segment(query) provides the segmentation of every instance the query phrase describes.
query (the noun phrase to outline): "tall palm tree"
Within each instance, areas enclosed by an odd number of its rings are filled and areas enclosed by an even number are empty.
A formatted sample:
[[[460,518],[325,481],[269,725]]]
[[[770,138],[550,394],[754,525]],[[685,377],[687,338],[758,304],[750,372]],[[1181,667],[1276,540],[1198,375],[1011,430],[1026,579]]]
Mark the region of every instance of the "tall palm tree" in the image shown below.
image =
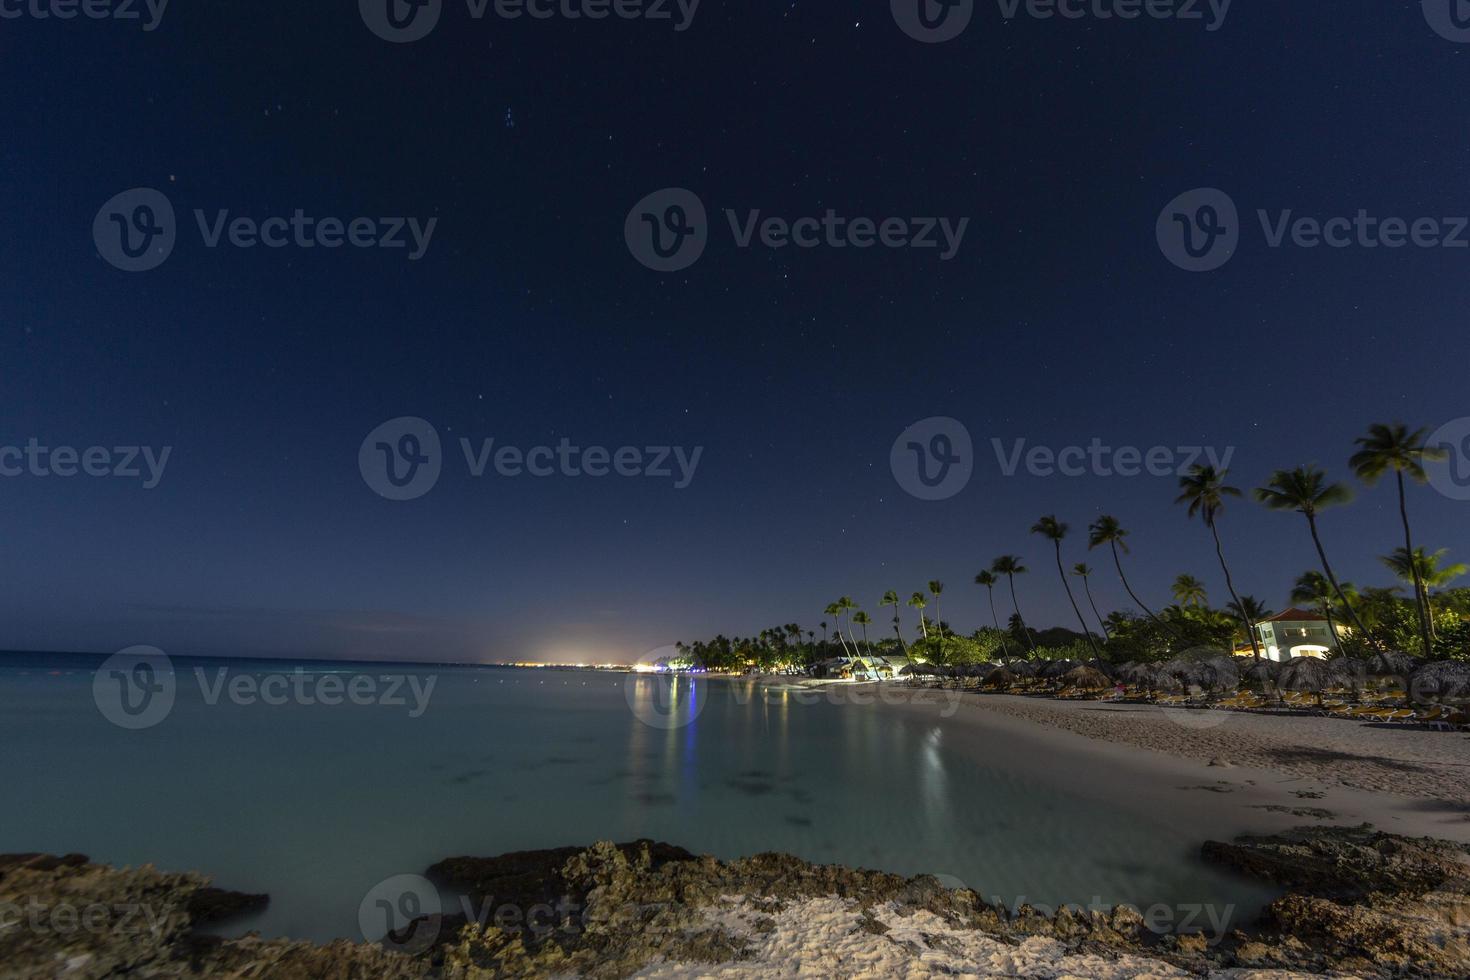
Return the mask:
[[[1006,575],[1012,597],[1015,616],[1021,625],[1021,632],[1027,643],[1029,650],[1034,653],[1035,649],[1035,643],[1021,613],[1017,599],[1014,582],[1014,576],[1029,571],[1024,565],[1021,557],[1014,555],[1002,555],[993,560],[991,569],[995,574]]]
[[[975,576],[975,583],[987,588],[989,602],[995,627],[1000,634],[1001,638],[1003,653],[1008,656],[1008,646],[1005,632],[1000,625],[994,603],[993,590],[998,581],[995,573],[989,570],[983,570]]]
[[[850,614],[858,608],[855,602],[850,596],[841,596],[837,602],[839,608],[843,614]],[[858,649],[856,640],[852,632],[852,624],[849,620],[848,629],[848,637],[854,650]]]
[[[1127,532],[1115,517],[1108,515],[1102,515],[1093,522],[1089,529],[1089,550],[1106,543],[1110,548],[1115,566],[1126,592],[1136,605],[1140,608],[1158,625],[1172,627],[1165,623],[1147,606],[1135,594],[1126,578],[1120,559],[1119,552],[1128,553],[1129,549],[1126,542]]]
[[[1448,549],[1440,549],[1430,555],[1422,546],[1416,548],[1411,559],[1408,553],[1401,548],[1380,559],[1394,574],[1407,582],[1413,582],[1416,578],[1423,584],[1425,607],[1429,622],[1431,637],[1437,641],[1438,635],[1434,625],[1432,603],[1432,589],[1443,586],[1470,571],[1470,566],[1460,563],[1441,566],[1440,563],[1448,553]]]
[[[1290,599],[1295,604],[1312,605],[1324,616],[1329,626],[1329,635],[1334,646],[1340,645],[1334,614],[1334,603],[1338,594],[1347,595],[1354,594],[1352,583],[1331,583],[1322,572],[1308,571],[1298,577],[1290,593]]]
[[[1203,607],[1207,602],[1208,596],[1203,583],[1192,575],[1179,574],[1171,586],[1171,593],[1177,604],[1185,609],[1197,609]]]
[[[944,630],[940,602],[940,597],[944,589],[944,584],[937,580],[932,580],[927,583],[928,592],[933,596],[936,609],[936,627],[939,639],[941,661],[944,653]]]
[[[1300,512],[1305,518],[1325,576],[1359,634],[1376,646],[1380,646],[1369,633],[1341,588],[1329,563],[1319,536],[1316,519],[1319,512],[1330,507],[1348,503],[1352,497],[1350,489],[1342,483],[1328,483],[1325,473],[1313,464],[1289,470],[1277,470],[1267,485],[1254,490],[1254,497],[1269,509]]]
[[[895,590],[887,590],[879,603],[880,607],[893,606],[892,625],[900,646],[900,650],[907,656],[906,648],[901,633],[899,611],[900,600]]]
[[[1410,431],[1401,421],[1390,424],[1377,423],[1370,425],[1368,433],[1354,441],[1361,448],[1349,459],[1349,465],[1364,483],[1370,486],[1392,469],[1396,479],[1406,555],[1414,552],[1405,496],[1405,474],[1421,484],[1428,481],[1422,462],[1445,459],[1449,453],[1443,448],[1426,445],[1426,428]],[[1424,585],[1416,569],[1412,569],[1424,657],[1431,658],[1433,643]]]
[[[1084,585],[1084,590],[1091,608],[1100,625],[1105,639],[1110,639],[1110,635],[1105,622],[1099,613],[1090,590],[1090,576],[1093,571],[1086,563],[1078,563],[1073,566],[1072,574],[1081,578]]]
[[[822,630],[823,640],[824,647],[828,642],[827,628],[828,624],[823,620],[819,625]],[[831,615],[831,605],[825,611],[826,615]]]
[[[1060,550],[1061,543],[1069,531],[1069,525],[1058,520],[1055,515],[1044,515],[1030,528],[1031,532],[1042,536],[1053,542],[1057,569],[1069,601],[1080,624],[1083,628],[1085,638],[1095,658],[1101,661],[1101,657],[1090,630],[1076,603],[1063,566]]]
[[[927,626],[923,611],[927,604],[927,599],[924,593],[915,591],[906,604],[910,607],[918,610],[922,637],[927,640]]]
[[[834,625],[834,630],[839,639],[844,655],[848,655],[848,651],[845,639],[843,637],[841,629],[840,618],[844,611],[839,603],[835,602],[829,604],[824,611],[826,615],[832,617]],[[825,629],[826,625],[824,622],[824,643],[825,641]]]
[[[865,646],[871,654],[871,646],[868,641],[866,629],[871,622],[869,615],[864,611],[860,609],[852,615],[852,621],[860,626],[862,634],[864,648]]]
[[[1242,496],[1240,490],[1223,482],[1226,474],[1208,465],[1196,465],[1189,473],[1181,477],[1179,483],[1181,491],[1175,503],[1187,504],[1187,512],[1190,517],[1200,516],[1211,532],[1217,554],[1229,591],[1238,608],[1240,603],[1223,551],[1218,531],[1217,520],[1223,510],[1225,498]],[[1255,657],[1259,661],[1261,654],[1253,623],[1246,616],[1244,625]]]

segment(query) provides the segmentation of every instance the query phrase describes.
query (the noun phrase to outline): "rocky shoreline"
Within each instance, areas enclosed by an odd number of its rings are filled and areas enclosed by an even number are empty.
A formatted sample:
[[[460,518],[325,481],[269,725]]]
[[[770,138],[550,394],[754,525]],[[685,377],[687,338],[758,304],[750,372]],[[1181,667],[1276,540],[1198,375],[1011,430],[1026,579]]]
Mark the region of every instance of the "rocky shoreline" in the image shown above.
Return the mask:
[[[423,916],[379,943],[315,943],[203,935],[198,926],[260,907],[268,898],[215,890],[201,874],[106,868],[78,855],[5,855],[0,864],[0,977],[273,978],[475,980],[494,977],[793,976],[802,968],[827,976],[1019,975],[1108,977],[1342,975],[1369,977],[1470,977],[1470,846],[1387,834],[1366,828],[1310,827],[1274,836],[1205,843],[1203,857],[1288,889],[1248,932],[1156,934],[1137,909],[1004,909],[933,879],[812,864],[787,855],[767,854],[726,862],[649,841],[444,860],[425,873],[443,891],[466,896],[464,909],[482,912]]]

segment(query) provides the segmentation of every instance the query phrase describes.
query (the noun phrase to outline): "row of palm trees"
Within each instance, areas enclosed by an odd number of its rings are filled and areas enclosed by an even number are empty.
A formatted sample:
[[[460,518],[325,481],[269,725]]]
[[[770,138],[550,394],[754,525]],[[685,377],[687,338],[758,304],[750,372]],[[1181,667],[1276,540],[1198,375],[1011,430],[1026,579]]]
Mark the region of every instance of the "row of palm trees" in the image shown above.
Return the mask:
[[[1413,547],[1404,478],[1425,483],[1424,462],[1445,458],[1445,449],[1427,444],[1427,431],[1393,423],[1370,426],[1368,433],[1354,440],[1358,449],[1347,462],[1353,473],[1369,487],[1391,472],[1397,482],[1399,515],[1404,526],[1404,547],[1386,560],[1392,570],[1402,566],[1412,584],[1424,655],[1432,657],[1435,638],[1425,577],[1435,572],[1441,552],[1429,556]],[[1359,634],[1378,645],[1328,560],[1316,522],[1320,512],[1352,500],[1352,492],[1345,483],[1331,482],[1321,468],[1312,464],[1278,471],[1251,495],[1272,511],[1294,511],[1304,517],[1322,570],[1322,579]],[[1179,497],[1174,501],[1207,526],[1230,596],[1229,607],[1241,621],[1255,657],[1262,655],[1255,633],[1255,622],[1261,619],[1261,608],[1254,598],[1238,595],[1220,536],[1220,521],[1228,499],[1242,497],[1241,489],[1226,482],[1226,472],[1213,466],[1197,466],[1179,480]],[[1108,513],[1088,526],[1088,549],[1107,547],[1128,597],[1156,623],[1170,629],[1133,590],[1124,571],[1121,554],[1127,554],[1127,530]],[[1031,640],[1016,598],[1016,575],[1027,572],[1020,556],[1007,554],[996,558],[974,581],[988,590],[992,618],[1000,628],[1000,619],[995,612],[995,586],[1004,575],[1024,636]],[[1049,513],[1029,528],[1052,543],[1057,573],[1092,652],[1098,650],[1061,562],[1061,546],[1070,527]],[[1192,576],[1182,576],[1183,589],[1175,592],[1182,605],[1202,604],[1205,589]],[[1088,581],[1092,571],[1085,563],[1072,566],[1072,575],[1081,578],[1093,614],[1101,623]],[[1320,597],[1319,582],[1297,583],[1302,593]]]
[[[1434,635],[1427,579],[1440,572],[1436,563],[1442,552],[1431,556],[1414,547],[1407,506],[1406,481],[1428,482],[1423,463],[1446,458],[1445,449],[1427,444],[1427,429],[1395,424],[1374,424],[1354,443],[1358,447],[1348,464],[1361,482],[1370,487],[1390,473],[1395,478],[1405,546],[1385,561],[1411,583],[1424,656],[1433,656]],[[1330,481],[1326,473],[1314,464],[1275,472],[1264,486],[1254,489],[1252,496],[1268,509],[1303,515],[1322,570],[1299,579],[1293,594],[1310,598],[1316,605],[1333,598],[1359,635],[1377,647],[1381,645],[1360,618],[1351,588],[1337,579],[1319,534],[1318,519],[1322,512],[1348,502],[1353,495],[1347,484]],[[1201,464],[1180,478],[1177,503],[1206,526],[1231,599],[1226,608],[1240,621],[1256,658],[1262,657],[1254,625],[1267,614],[1256,599],[1238,594],[1222,542],[1220,524],[1228,500],[1243,497],[1241,489],[1226,483],[1227,471]],[[1088,527],[1088,550],[1106,547],[1128,597],[1156,624],[1175,633],[1174,627],[1141,600],[1126,577],[1121,556],[1129,553],[1126,529],[1112,515],[1102,515]],[[975,576],[975,583],[986,588],[995,628],[1001,629],[994,596],[994,588],[1005,578],[1020,635],[1033,653],[1036,645],[1019,606],[1014,578],[1029,571],[1020,555],[1004,554]],[[1041,517],[1029,530],[1051,542],[1057,571],[1087,643],[1100,663],[1103,658],[1070,584],[1061,551],[1071,527],[1053,514]],[[914,592],[906,604],[919,612],[920,635],[927,640],[931,632],[923,613],[931,596],[935,604],[937,632],[942,646],[944,627],[937,613],[943,582],[928,582],[928,593]],[[842,641],[841,618],[851,612],[851,621],[865,627],[872,621],[845,596],[825,609],[838,623],[838,638]],[[1186,607],[1204,604],[1204,587],[1190,576],[1182,576],[1175,589],[1176,600]],[[1081,579],[1085,596],[1107,639],[1107,623],[1099,613],[1090,589],[1091,568],[1084,563],[1073,564],[1070,576]],[[889,590],[879,604],[893,607],[893,627],[902,649],[897,592]]]

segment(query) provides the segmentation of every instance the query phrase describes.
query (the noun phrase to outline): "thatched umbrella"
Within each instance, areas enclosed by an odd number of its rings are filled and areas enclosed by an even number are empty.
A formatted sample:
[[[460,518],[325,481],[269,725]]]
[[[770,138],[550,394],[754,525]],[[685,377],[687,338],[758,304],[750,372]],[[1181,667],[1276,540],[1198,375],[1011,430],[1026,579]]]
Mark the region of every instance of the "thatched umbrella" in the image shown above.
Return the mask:
[[[1368,673],[1373,676],[1386,676],[1409,677],[1418,668],[1425,665],[1426,661],[1402,651],[1382,651],[1374,654],[1368,658],[1367,665]]]
[[[1332,682],[1330,686],[1349,688],[1359,691],[1367,686],[1370,673],[1370,665],[1368,661],[1343,656],[1328,661]]]
[[[977,662],[965,666],[964,670],[965,676],[978,678],[987,676],[990,672],[994,670],[996,665],[983,662]]]
[[[1082,665],[1076,661],[1068,659],[1047,661],[1040,669],[1038,675],[1043,678],[1050,679],[1058,678]]]
[[[1162,665],[1154,665],[1149,671],[1146,685],[1150,690],[1174,692],[1183,690],[1185,685],[1173,672],[1167,669]]]
[[[1060,679],[1064,688],[1101,689],[1112,686],[1112,682],[1106,674],[1092,666],[1079,666],[1062,675]]]
[[[1016,675],[1006,668],[998,666],[992,669],[982,680],[982,685],[989,687],[1008,687],[1017,681]]]
[[[1204,681],[1201,686],[1209,690],[1218,691],[1232,691],[1239,687],[1241,682],[1239,667],[1234,657],[1221,655],[1201,662]]]
[[[1150,668],[1146,665],[1134,662],[1127,662],[1113,667],[1113,674],[1126,684],[1141,685],[1147,682],[1150,678],[1151,673]]]
[[[910,663],[900,668],[899,672],[901,675],[912,676],[931,676],[935,674],[935,668],[931,665],[927,663]]]
[[[1424,664],[1416,669],[1410,678],[1410,692],[1415,701],[1440,700],[1452,700],[1470,698],[1470,661],[1438,661]]]
[[[1032,678],[1037,676],[1038,668],[1034,662],[1022,660],[1013,661],[1005,665],[1006,669],[1016,676],[1024,678]]]
[[[1263,659],[1259,659],[1247,664],[1240,673],[1243,682],[1250,684],[1268,685],[1274,684],[1280,669],[1280,664],[1274,661]]]
[[[1332,686],[1336,679],[1335,673],[1327,661],[1312,657],[1298,657],[1287,661],[1281,668],[1275,681],[1282,690],[1320,694],[1325,689]]]

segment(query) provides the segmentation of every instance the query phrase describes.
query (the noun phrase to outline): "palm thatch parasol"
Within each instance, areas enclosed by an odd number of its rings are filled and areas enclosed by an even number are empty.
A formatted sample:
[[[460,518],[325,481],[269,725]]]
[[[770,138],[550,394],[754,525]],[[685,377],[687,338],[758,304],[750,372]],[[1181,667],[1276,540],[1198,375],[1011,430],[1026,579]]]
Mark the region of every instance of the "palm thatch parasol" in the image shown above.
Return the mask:
[[[1013,661],[1005,665],[1006,669],[1018,677],[1029,678],[1037,677],[1038,667],[1034,662],[1022,660],[1017,661]]]
[[[1452,700],[1470,698],[1470,661],[1437,661],[1424,664],[1417,668],[1410,677],[1409,689],[1415,701],[1440,700]]]
[[[1113,683],[1105,673],[1093,667],[1084,665],[1075,668],[1062,675],[1060,679],[1064,687],[1087,689],[1102,689],[1110,687]]]
[[[1047,661],[1039,670],[1038,676],[1048,679],[1054,679],[1058,678],[1082,665],[1076,661],[1068,659]]]
[[[1280,669],[1280,663],[1262,658],[1248,663],[1240,673],[1243,682],[1249,684],[1269,685],[1274,684]]]
[[[1276,680],[1279,687],[1284,690],[1319,694],[1324,690],[1334,685],[1336,678],[1335,673],[1327,661],[1312,657],[1297,657],[1288,661],[1281,667]]]
[[[1161,664],[1152,667],[1149,671],[1146,687],[1151,690],[1172,692],[1184,690],[1185,685],[1174,673]]]
[[[983,679],[982,685],[989,687],[1008,687],[1017,682],[1017,676],[1007,668],[998,666],[992,669]]]
[[[1219,655],[1200,662],[1201,688],[1213,691],[1233,691],[1239,687],[1241,682],[1239,667],[1232,656]]]
[[[1127,662],[1113,667],[1113,674],[1126,684],[1143,685],[1151,679],[1151,670],[1148,665],[1134,662]]]

